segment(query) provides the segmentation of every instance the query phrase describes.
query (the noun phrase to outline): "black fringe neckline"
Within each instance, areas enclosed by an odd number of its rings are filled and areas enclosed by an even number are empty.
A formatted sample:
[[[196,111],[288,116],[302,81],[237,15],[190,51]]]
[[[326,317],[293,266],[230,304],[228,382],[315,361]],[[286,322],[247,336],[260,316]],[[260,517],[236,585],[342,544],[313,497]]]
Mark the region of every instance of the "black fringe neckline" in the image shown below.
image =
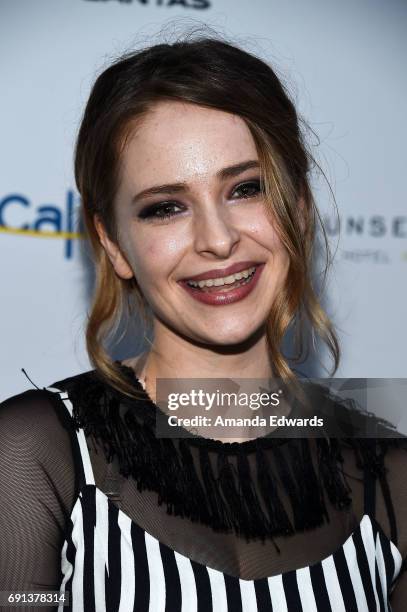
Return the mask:
[[[392,503],[386,491],[384,456],[390,446],[406,446],[407,438],[364,439],[360,438],[315,438],[316,450],[316,466],[312,460],[311,440],[306,438],[278,438],[271,435],[241,442],[225,442],[188,433],[189,437],[175,438],[157,438],[155,434],[156,415],[160,409],[147,394],[132,368],[116,361],[122,372],[142,398],[133,399],[115,389],[94,370],[64,380],[52,385],[67,391],[73,406],[73,418],[76,429],[83,428],[86,436],[92,435],[100,444],[109,463],[117,456],[120,474],[135,479],[138,491],[149,490],[158,492],[158,505],[165,503],[168,514],[187,518],[211,527],[215,531],[235,534],[250,539],[272,539],[278,553],[280,551],[273,538],[282,535],[287,536],[317,527],[330,520],[327,508],[326,497],[336,509],[345,510],[352,506],[351,489],[342,468],[343,463],[342,446],[353,448],[357,467],[381,481],[387,507]],[[282,500],[283,490],[290,503],[289,513]],[[247,458],[253,453],[252,461]]]
[[[242,442],[228,442],[199,435],[180,426],[178,430],[182,432],[183,437],[188,438],[191,445],[204,447],[211,451],[219,451],[225,454],[234,455],[238,452],[253,453],[260,443],[264,448],[268,448],[274,445],[278,446],[286,442],[288,438],[277,437],[272,432],[256,439],[246,440]],[[116,363],[129,382],[143,398],[140,407],[143,412],[143,420],[155,428],[157,416],[166,418],[160,407],[153,401],[143,386],[132,368],[117,360]],[[133,398],[123,399],[124,403],[128,400],[129,407],[134,408]],[[295,409],[290,414],[290,416],[295,416]]]

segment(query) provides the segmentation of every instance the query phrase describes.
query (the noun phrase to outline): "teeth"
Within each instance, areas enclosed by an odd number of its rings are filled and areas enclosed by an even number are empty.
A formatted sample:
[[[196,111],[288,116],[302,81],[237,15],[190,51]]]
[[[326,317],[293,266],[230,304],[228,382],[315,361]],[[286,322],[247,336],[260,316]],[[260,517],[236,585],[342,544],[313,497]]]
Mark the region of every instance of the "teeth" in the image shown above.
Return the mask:
[[[246,279],[253,274],[256,268],[255,266],[254,266],[246,270],[230,275],[226,277],[211,279],[199,281],[187,281],[188,284],[194,287],[199,287],[199,288],[216,286],[220,286],[232,284],[237,281],[242,279],[242,278]]]

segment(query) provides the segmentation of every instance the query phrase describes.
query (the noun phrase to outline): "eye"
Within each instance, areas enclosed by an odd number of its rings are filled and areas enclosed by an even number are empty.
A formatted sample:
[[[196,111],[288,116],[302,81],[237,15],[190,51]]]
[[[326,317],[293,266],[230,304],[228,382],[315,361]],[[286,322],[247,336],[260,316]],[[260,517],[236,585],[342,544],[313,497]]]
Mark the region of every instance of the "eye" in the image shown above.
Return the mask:
[[[139,212],[138,217],[142,220],[167,220],[180,214],[184,211],[181,206],[175,202],[171,201],[162,202],[153,204],[147,206]],[[238,193],[237,197],[240,198],[246,199],[258,196],[262,191],[262,185],[259,179],[243,182],[234,188],[233,194]]]
[[[237,196],[245,199],[258,196],[262,192],[262,188],[261,181],[256,179],[256,180],[247,181],[238,185],[235,189],[233,193],[239,192],[241,194]]]
[[[176,202],[169,202],[162,202],[158,204],[154,204],[142,209],[138,215],[139,219],[168,219],[179,214],[179,212],[175,212],[173,208],[181,208]]]

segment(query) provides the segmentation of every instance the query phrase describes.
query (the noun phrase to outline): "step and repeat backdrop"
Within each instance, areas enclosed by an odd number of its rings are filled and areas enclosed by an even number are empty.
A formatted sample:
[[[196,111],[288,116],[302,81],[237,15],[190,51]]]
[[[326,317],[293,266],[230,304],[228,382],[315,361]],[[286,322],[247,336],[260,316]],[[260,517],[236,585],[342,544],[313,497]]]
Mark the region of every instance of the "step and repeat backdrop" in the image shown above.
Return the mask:
[[[73,148],[80,118],[92,83],[101,70],[122,52],[173,37],[202,23],[269,61],[284,81],[300,113],[316,133],[311,138],[312,151],[328,178],[338,205],[340,224],[336,218],[332,197],[322,175],[313,177],[315,194],[336,256],[323,299],[341,338],[343,357],[337,377],[406,378],[407,214],[405,193],[407,125],[405,117],[407,30],[407,4],[402,0],[343,0],[339,3],[319,0],[115,0],[0,0],[0,32],[2,65],[0,175],[0,242],[1,298],[0,400],[33,387],[21,369],[40,387],[90,368],[84,344],[84,331],[93,278],[91,262],[78,223],[80,200],[73,179]],[[144,344],[141,331],[114,348],[116,358],[136,354]]]

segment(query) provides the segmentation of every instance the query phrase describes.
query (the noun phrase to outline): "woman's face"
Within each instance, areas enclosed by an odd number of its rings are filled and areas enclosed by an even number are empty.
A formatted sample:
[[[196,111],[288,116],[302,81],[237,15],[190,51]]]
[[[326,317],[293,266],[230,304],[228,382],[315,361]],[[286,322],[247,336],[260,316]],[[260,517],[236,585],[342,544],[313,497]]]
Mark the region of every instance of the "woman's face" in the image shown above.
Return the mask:
[[[123,152],[121,180],[115,204],[117,217],[120,249],[104,237],[102,241],[119,276],[126,278],[136,277],[139,286],[154,314],[156,331],[162,325],[191,340],[210,345],[231,345],[246,341],[264,325],[271,307],[285,281],[289,265],[289,258],[273,227],[262,197],[256,146],[248,128],[240,117],[224,112],[178,101],[165,101],[157,104],[132,133]],[[202,276],[209,271],[211,279],[218,275],[212,271],[220,272],[227,284],[221,285],[219,280],[201,288],[187,286],[184,280]],[[254,272],[253,276],[237,278],[222,270],[238,263],[237,268]],[[155,192],[143,193],[154,188]]]

